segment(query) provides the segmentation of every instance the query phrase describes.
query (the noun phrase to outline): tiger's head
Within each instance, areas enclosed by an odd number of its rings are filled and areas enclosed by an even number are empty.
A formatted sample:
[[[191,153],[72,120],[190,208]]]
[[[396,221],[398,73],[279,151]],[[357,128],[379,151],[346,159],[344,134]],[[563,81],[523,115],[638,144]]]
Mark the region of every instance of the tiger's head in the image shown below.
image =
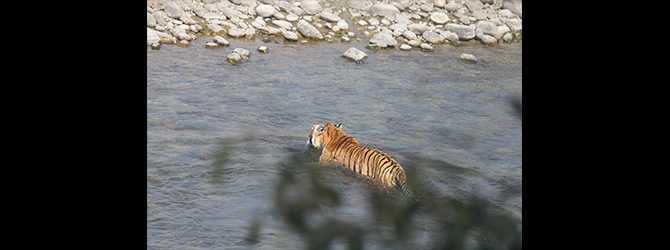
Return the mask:
[[[331,140],[340,136],[347,136],[341,129],[342,123],[335,125],[328,123],[322,123],[320,124],[314,125],[308,137],[307,145],[310,145],[319,148],[325,147]]]

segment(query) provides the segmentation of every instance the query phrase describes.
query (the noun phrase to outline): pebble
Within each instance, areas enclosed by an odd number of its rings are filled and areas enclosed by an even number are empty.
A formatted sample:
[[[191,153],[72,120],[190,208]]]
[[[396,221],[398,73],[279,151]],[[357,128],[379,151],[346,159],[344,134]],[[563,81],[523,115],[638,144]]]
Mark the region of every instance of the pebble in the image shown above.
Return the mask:
[[[347,50],[346,50],[342,56],[348,58],[357,62],[358,63],[362,63],[362,59],[363,61],[367,56],[367,54],[360,50],[354,47],[351,47]]]
[[[407,44],[403,44],[398,47],[402,50],[409,50],[413,47],[412,46]]]
[[[291,22],[296,21],[299,19],[299,16],[293,13],[288,13],[290,14],[287,14],[285,18],[286,20]]]
[[[190,46],[190,42],[189,44],[188,40],[181,40],[180,42],[179,40],[178,46],[181,47],[188,47]]]
[[[464,61],[473,62],[477,62],[477,58],[473,55],[464,53],[460,55],[460,59]]]
[[[266,46],[261,46],[257,48],[258,51],[263,53],[267,53],[268,47]]]
[[[342,30],[348,30],[349,28],[349,26],[347,22],[343,19],[342,18],[339,22],[338,20],[337,27],[338,27]]]
[[[492,36],[488,35],[484,35],[481,39],[481,42],[485,44],[492,44],[497,43],[497,39]]]

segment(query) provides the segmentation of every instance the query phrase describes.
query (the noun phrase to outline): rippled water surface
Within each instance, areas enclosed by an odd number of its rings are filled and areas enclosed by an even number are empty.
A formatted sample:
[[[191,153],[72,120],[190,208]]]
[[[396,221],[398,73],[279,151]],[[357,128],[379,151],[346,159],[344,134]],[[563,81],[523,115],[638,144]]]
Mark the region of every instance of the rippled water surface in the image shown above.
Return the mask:
[[[164,44],[161,50],[147,50],[147,247],[154,249],[215,248],[293,249],[305,247],[303,241],[296,232],[284,227],[271,211],[273,207],[273,192],[281,170],[277,163],[284,160],[287,152],[302,152],[312,125],[323,122],[344,123],[343,130],[365,146],[378,149],[391,155],[410,173],[418,176],[427,183],[410,183],[410,187],[418,185],[428,186],[435,195],[460,199],[475,195],[499,208],[521,224],[522,212],[522,122],[510,105],[510,99],[522,93],[522,47],[520,43],[491,47],[438,45],[434,52],[365,49],[365,42],[283,43],[281,39],[267,42],[230,39],[231,47],[207,49],[203,46],[211,37],[199,37],[187,49]],[[339,192],[344,200],[343,206],[328,212],[355,222],[365,221],[369,194],[377,191],[366,182],[336,168],[326,167],[325,182]],[[238,65],[231,65],[225,56],[238,46],[251,51],[250,59]],[[348,47],[357,47],[369,55],[361,65],[340,57]],[[258,243],[246,239],[253,218],[265,218]],[[464,63],[458,58],[461,53],[473,54],[481,61],[475,64]],[[213,164],[220,148],[226,149],[226,164]],[[415,228],[418,242],[426,237],[421,234],[432,228]],[[366,242],[365,249],[378,249],[388,247]],[[261,44],[270,47],[266,55],[255,50]],[[446,164],[418,164],[423,158]]]

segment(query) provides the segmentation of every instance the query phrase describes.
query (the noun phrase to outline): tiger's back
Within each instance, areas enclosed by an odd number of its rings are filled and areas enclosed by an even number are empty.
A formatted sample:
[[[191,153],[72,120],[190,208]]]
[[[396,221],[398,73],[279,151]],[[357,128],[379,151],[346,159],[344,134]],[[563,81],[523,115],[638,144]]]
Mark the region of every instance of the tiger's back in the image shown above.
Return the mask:
[[[413,196],[407,185],[405,171],[398,163],[387,154],[374,149],[361,146],[354,138],[345,134],[340,128],[341,124],[336,126],[330,123],[322,123],[324,124],[315,125],[309,135],[308,143],[318,148],[324,148],[320,158],[321,161],[340,163],[344,165],[351,170],[372,180],[372,181],[387,187],[398,187],[408,196]]]

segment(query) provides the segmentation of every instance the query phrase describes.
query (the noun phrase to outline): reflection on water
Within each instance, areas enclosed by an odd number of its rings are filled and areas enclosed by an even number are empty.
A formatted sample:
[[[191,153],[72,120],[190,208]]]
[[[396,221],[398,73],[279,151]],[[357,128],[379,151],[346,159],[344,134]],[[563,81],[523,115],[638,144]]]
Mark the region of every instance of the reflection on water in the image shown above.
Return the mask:
[[[441,45],[432,52],[364,49],[366,43],[354,42],[344,44],[323,42],[305,44],[252,41],[231,39],[231,47],[215,49],[203,48],[208,37],[201,37],[186,48],[165,45],[159,50],[147,51],[147,247],[152,248],[214,247],[235,246],[242,248],[303,248],[305,244],[296,231],[288,229],[273,217],[273,192],[287,154],[305,151],[306,138],[312,125],[323,122],[344,123],[343,129],[363,145],[389,153],[411,174],[426,183],[410,183],[411,187],[421,186],[436,196],[464,200],[473,194],[517,219],[521,229],[522,144],[521,120],[510,105],[510,100],[521,93],[521,44],[508,44],[494,47]],[[320,211],[355,223],[365,222],[370,210],[369,198],[378,191],[364,180],[334,166],[322,166],[320,178],[342,196],[341,205]],[[234,66],[226,61],[226,55],[238,46],[251,51],[250,59]],[[356,47],[369,54],[364,64],[357,64],[340,57],[348,47]],[[248,241],[249,226],[260,220],[259,242]],[[481,62],[467,65],[458,58],[461,53],[474,54]],[[425,227],[413,229],[419,240],[430,236],[422,232],[435,230],[428,222]],[[262,44],[269,47],[267,55],[254,50]],[[385,248],[371,243],[364,243],[366,249]]]

